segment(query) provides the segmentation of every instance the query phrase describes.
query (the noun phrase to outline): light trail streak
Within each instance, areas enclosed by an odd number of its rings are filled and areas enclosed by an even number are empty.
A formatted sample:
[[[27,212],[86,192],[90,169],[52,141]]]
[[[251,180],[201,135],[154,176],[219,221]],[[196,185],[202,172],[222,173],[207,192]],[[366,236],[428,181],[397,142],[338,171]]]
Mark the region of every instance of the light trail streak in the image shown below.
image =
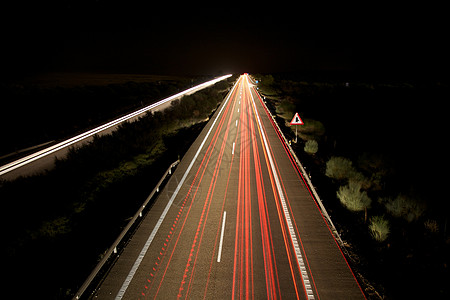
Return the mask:
[[[182,283],[179,289],[179,297],[184,291],[185,295],[184,298],[188,299],[193,280],[195,276],[195,269],[196,265],[204,234],[205,228],[214,194],[217,181],[219,177],[219,171],[223,160],[222,160],[225,150],[227,143],[230,125],[232,118],[232,114],[230,114],[227,125],[224,127],[226,128],[218,158],[217,159],[212,178],[210,183],[209,188],[200,218],[197,229],[191,248],[189,259],[186,265]],[[230,103],[229,102],[227,109],[222,118],[221,123],[216,131],[217,134],[216,143],[218,139],[225,120],[225,117],[229,110]],[[190,266],[191,267],[190,276],[188,285],[186,289],[184,289],[185,278],[188,275]],[[192,256],[196,247],[196,253],[194,258],[193,263],[191,263],[192,257]]]
[[[266,285],[267,299],[277,299],[277,291],[281,298],[281,292],[279,284],[277,267],[276,265],[275,254],[273,246],[270,225],[269,215],[268,211],[263,178],[261,165],[261,161],[259,153],[253,119],[250,113],[253,110],[249,110],[249,117],[253,121],[249,122],[253,149],[253,157],[255,169],[258,208],[260,217],[261,238],[263,254]],[[253,112],[253,117],[257,116]]]
[[[303,176],[303,172],[302,172],[297,164],[295,159],[289,149],[286,143],[287,142],[277,128],[275,121],[271,118],[268,110],[259,94],[254,87],[252,87],[260,102],[264,110],[268,116],[273,128],[277,134],[278,138],[284,149],[293,167],[297,171],[296,173],[299,180],[303,182],[310,195],[314,202],[334,242],[346,264],[364,298],[366,298],[365,294],[354,273],[348,261],[341,248],[342,241],[338,242],[337,238],[340,239],[339,235],[336,238],[333,232],[328,223],[329,222],[334,229],[334,225],[327,212],[319,200],[315,199],[319,197],[317,194],[308,178]],[[318,296],[318,292],[312,273],[311,273],[311,277],[317,294]],[[297,232],[299,232],[295,220],[293,219],[294,224]],[[308,260],[305,258],[306,262],[310,271],[311,271]],[[292,210],[288,200],[289,209],[292,213]],[[303,245],[300,238],[303,251],[304,251]],[[284,191],[285,189],[283,184]],[[278,171],[278,165],[277,168]]]
[[[315,204],[325,224],[339,251],[352,275],[362,294],[366,299],[364,292],[359,283],[341,248],[340,244],[335,237],[332,230],[328,223],[329,221],[334,229],[334,226],[326,211],[323,207],[319,207],[320,203],[315,198],[315,192],[311,191],[310,185],[302,174],[303,174],[299,167],[295,161],[295,159],[288,148],[286,141],[282,136],[278,130],[277,126],[272,118],[270,118],[270,114],[264,104],[262,99],[257,91],[253,88],[264,110],[269,117],[272,126],[277,134],[278,138],[283,146],[284,150],[290,161],[293,168],[297,171],[296,174],[299,180],[303,182]],[[318,296],[318,291],[307,258],[305,257],[306,262],[311,274],[311,278],[313,282],[316,293]],[[296,230],[300,236],[295,219],[293,219],[294,225]],[[300,243],[302,247],[303,251],[305,251],[302,242],[300,237]],[[287,201],[289,208],[292,214],[292,210],[290,206],[289,201]],[[286,192],[284,185],[282,182],[284,192]],[[276,167],[278,171],[278,166],[276,166]]]
[[[236,83],[232,90],[226,99],[224,104],[218,113],[206,135],[199,147],[196,153],[190,163],[173,194],[169,200],[166,206],[156,224],[135,262],[132,267],[128,275],[122,285],[118,293],[115,298],[117,300],[122,299],[122,298],[141,263],[145,255],[161,225],[174,201],[179,191],[183,185],[189,173],[207,140],[215,125],[217,121],[222,114],[224,108],[229,106],[227,104],[230,98],[234,93],[235,88],[237,85]]]
[[[229,74],[206,82],[176,94],[143,108],[114,120],[71,138],[42,150],[29,155],[0,167],[0,176],[39,159],[58,151],[83,140],[130,119],[138,116],[163,104],[185,95],[207,87],[227,78],[233,75]]]
[[[184,201],[188,198],[191,190],[196,182],[199,187],[206,171],[214,148],[218,139],[218,134],[223,124],[224,117],[228,110],[228,104],[227,107],[219,122],[218,127],[215,131],[213,136],[198,168],[195,176],[192,182],[189,192]],[[165,276],[171,263],[174,254],[177,248],[178,243],[183,232],[184,228],[192,207],[192,205],[190,205],[185,216],[184,215],[184,220],[179,231],[166,266],[162,275],[154,297],[156,299],[165,278]],[[196,188],[191,201],[192,202],[196,199],[198,188]],[[190,256],[188,263],[192,260]],[[197,176],[199,179],[197,183]],[[169,233],[170,237],[172,235]],[[185,280],[183,277],[183,281]]]
[[[310,282],[303,259],[298,242],[294,228],[292,224],[292,220],[287,206],[286,201],[275,166],[274,162],[264,131],[253,97],[250,92],[252,106],[254,111],[256,120],[263,140],[263,144],[269,160],[270,166],[278,195],[281,204],[291,241],[294,248],[296,258],[301,272],[301,276],[307,299],[316,299],[312,290]],[[248,85],[248,79],[246,76],[247,83]]]
[[[319,295],[310,266],[307,258],[305,254],[304,259],[304,260],[309,271],[309,274],[311,278],[318,299],[320,299]],[[304,254],[306,252],[305,251],[301,237],[301,236],[294,218],[292,218],[292,221],[294,225],[295,230],[294,231],[298,235],[298,239],[302,250]],[[293,215],[292,208],[291,208],[286,189],[282,180],[280,180],[284,193],[288,207],[289,212],[292,216]],[[278,174],[280,174],[280,169],[279,171],[278,165],[276,161],[274,161],[275,163],[275,167],[277,171]],[[283,147],[288,157],[290,153],[287,152],[286,146],[282,141]],[[294,163],[292,159],[290,159],[291,164],[295,170],[295,168]],[[301,267],[300,265],[300,271],[304,273],[306,269]],[[298,175],[302,173],[297,173],[297,176],[299,180],[301,180],[300,176]],[[269,143],[270,151],[273,152],[273,150],[270,144]],[[277,134],[279,137],[279,134],[277,130]]]
[[[233,272],[232,299],[236,297],[240,299],[248,299],[254,295],[253,284],[253,253],[251,221],[251,208],[250,171],[250,158],[248,114],[248,108],[245,104],[245,92],[242,98],[241,110],[240,135],[240,161],[238,185],[237,213],[235,239],[234,259]]]
[[[218,125],[214,132],[213,136],[204,155],[193,180],[188,193],[183,202],[183,206],[189,196],[191,192],[191,190],[196,182],[199,187],[205,173],[215,146],[218,139],[220,130],[223,126],[225,118],[229,110],[229,104],[228,100],[233,97],[236,91],[235,88],[238,84],[235,84],[225,103],[224,107],[219,111],[219,116],[225,106],[226,106]],[[155,293],[154,298],[156,298],[163,283],[164,279],[169,267],[181,236],[192,207],[192,205],[190,205],[184,217],[184,220],[179,231],[173,247],[168,259],[166,266],[162,275],[159,280],[159,284],[157,288]],[[193,202],[197,195],[198,187],[193,194],[191,202]],[[208,135],[214,127],[215,123],[219,117],[218,115],[208,132]],[[161,264],[158,262],[156,262],[157,268],[152,271],[156,272]],[[171,233],[169,233],[170,237],[165,242],[169,242],[173,237]],[[150,292],[150,288],[149,291],[145,294],[146,296]],[[204,144],[207,139],[205,136]],[[181,218],[180,220],[175,220],[180,222],[181,222]],[[197,180],[198,176],[199,178],[198,183]],[[201,149],[196,153],[198,154]],[[153,286],[153,280],[152,283]]]
[[[214,250],[212,251],[213,255],[211,255],[209,270],[205,286],[203,295],[203,299],[206,299],[207,295],[208,288],[213,267],[214,255],[216,252],[217,244],[219,237],[219,233],[221,229],[220,224],[217,228],[215,241],[214,244]],[[230,181],[230,179],[232,175],[232,170],[234,159],[234,152],[231,157],[230,167],[229,165],[228,173],[225,190],[223,194],[223,197],[221,209],[221,213],[223,214],[223,217],[225,220],[226,212],[224,209],[226,201],[228,197],[228,189]],[[236,134],[234,138],[233,147],[234,148],[238,140],[238,135],[236,131]],[[222,233],[224,233],[224,229],[222,226]],[[236,101],[234,101],[234,105],[236,106]],[[221,253],[221,248],[220,250],[219,248],[219,253]],[[241,78],[239,78],[239,81],[241,81]],[[223,221],[223,225],[224,223],[226,221]],[[222,246],[223,248],[223,243]]]

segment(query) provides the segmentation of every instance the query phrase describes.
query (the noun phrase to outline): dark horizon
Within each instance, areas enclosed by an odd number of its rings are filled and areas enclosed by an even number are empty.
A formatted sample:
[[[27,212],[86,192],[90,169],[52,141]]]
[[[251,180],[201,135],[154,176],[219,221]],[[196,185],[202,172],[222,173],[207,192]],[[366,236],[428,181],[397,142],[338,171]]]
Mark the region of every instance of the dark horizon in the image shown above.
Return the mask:
[[[199,6],[160,4],[155,8],[145,2],[136,1],[126,2],[93,1],[56,3],[49,2],[35,3],[26,1],[19,4],[10,4],[6,11],[10,13],[14,22],[3,21],[2,77],[6,78],[54,71],[77,72],[137,73],[171,75],[204,75],[221,74],[298,72],[309,73],[347,73],[359,76],[414,78],[448,78],[448,47],[444,38],[444,23],[437,8],[412,7],[408,10],[379,7],[357,7],[350,11],[350,7],[335,7],[319,8],[279,4],[268,6],[264,5],[226,4],[215,9]],[[425,23],[413,13],[430,16]]]

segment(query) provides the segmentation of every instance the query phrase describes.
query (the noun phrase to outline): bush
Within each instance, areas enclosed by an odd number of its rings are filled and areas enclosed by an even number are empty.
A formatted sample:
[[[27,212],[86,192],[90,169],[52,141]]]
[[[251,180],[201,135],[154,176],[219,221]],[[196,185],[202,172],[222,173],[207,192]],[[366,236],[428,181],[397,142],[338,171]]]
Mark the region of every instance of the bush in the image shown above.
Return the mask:
[[[354,181],[350,181],[348,185],[340,187],[337,193],[337,196],[343,205],[348,209],[355,212],[365,210],[370,207],[371,201],[366,191],[361,191],[361,183]]]
[[[299,126],[298,131],[298,135],[301,139],[306,140],[319,140],[325,133],[325,126],[320,121],[316,120],[309,119],[305,119],[304,121],[304,125]],[[292,131],[295,131],[295,126],[291,126]]]
[[[340,187],[337,193],[337,196],[342,204],[348,209],[353,212],[364,211],[364,222],[368,221],[367,220],[367,208],[369,208],[371,204],[371,200],[368,195],[366,191],[361,191],[361,182],[350,180],[348,185]]]
[[[371,178],[366,177],[364,174],[356,170],[353,166],[352,161],[346,158],[342,157],[331,157],[331,159],[327,162],[326,167],[326,171],[325,175],[331,178],[339,180],[344,180],[353,181],[360,184],[361,188],[365,190],[374,189],[378,189],[380,185],[380,178],[379,178],[373,174]]]
[[[370,219],[370,221],[369,228],[372,236],[376,241],[382,242],[386,240],[390,232],[390,228],[388,220],[385,219],[384,216],[375,216]]]
[[[52,220],[46,221],[45,220],[36,234],[36,232],[32,232],[32,238],[46,237],[47,238],[54,238],[58,236],[58,235],[62,235],[67,233],[71,231],[71,229],[68,218],[64,216],[65,217],[58,217]]]
[[[280,102],[280,104],[275,108],[277,109],[277,113],[282,115],[287,119],[290,121],[295,112],[296,108],[295,104],[288,100],[285,99]]]
[[[382,198],[378,201],[383,204],[388,212],[395,217],[401,217],[409,222],[416,221],[424,212],[426,208],[424,204],[420,201],[416,199],[400,194],[395,199],[389,198]]]
[[[326,164],[326,171],[325,175],[328,177],[339,180],[346,179],[348,179],[355,171],[351,161],[349,159],[342,157],[331,157],[329,161]]]
[[[360,183],[362,189],[367,190],[371,188],[373,184],[373,180],[368,178],[363,174],[362,173],[355,170],[352,172],[350,172],[349,177],[349,181],[352,181]]]
[[[436,220],[429,220],[431,219],[424,221],[424,226],[429,232],[434,233],[438,233],[439,231],[439,226]]]
[[[310,154],[314,154],[317,153],[318,149],[318,145],[317,141],[313,140],[310,140],[305,143],[304,151]]]

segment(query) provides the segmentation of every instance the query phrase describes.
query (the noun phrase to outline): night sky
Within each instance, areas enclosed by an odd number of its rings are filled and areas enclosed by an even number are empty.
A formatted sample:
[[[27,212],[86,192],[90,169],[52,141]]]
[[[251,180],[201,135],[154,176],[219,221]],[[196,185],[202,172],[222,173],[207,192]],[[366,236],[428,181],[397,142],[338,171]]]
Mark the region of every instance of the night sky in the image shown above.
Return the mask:
[[[1,8],[7,17],[2,19],[2,73],[4,77],[52,71],[85,72],[106,72],[192,75],[248,72],[257,73],[320,71],[340,71],[376,75],[381,77],[395,74],[402,76],[434,77],[445,76],[448,65],[448,52],[445,9],[411,3],[395,6],[378,2],[355,6],[342,4],[336,4],[331,7],[321,3],[306,6],[299,2],[244,2],[222,1],[198,5],[191,1],[179,3],[175,1],[104,1],[100,0],[62,1],[15,1]]]

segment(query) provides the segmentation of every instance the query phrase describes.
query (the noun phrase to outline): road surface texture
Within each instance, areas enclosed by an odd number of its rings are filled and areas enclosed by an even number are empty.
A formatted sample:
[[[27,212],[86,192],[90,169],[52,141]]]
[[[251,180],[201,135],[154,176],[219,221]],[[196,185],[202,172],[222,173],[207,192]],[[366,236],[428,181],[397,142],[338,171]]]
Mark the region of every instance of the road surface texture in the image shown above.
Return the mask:
[[[258,95],[246,75],[242,75],[210,121],[189,150],[109,273],[94,295],[101,299],[322,299],[365,299],[364,295],[321,213],[279,136]]]

